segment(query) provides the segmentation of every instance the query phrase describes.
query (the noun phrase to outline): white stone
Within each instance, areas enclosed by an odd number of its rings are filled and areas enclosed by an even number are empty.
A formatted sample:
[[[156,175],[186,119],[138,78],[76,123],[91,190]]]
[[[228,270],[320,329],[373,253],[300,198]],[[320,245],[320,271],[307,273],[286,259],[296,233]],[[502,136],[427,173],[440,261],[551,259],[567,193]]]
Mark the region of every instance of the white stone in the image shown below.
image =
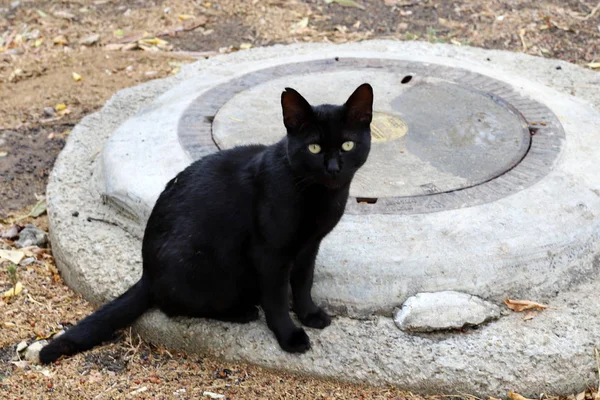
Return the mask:
[[[27,347],[27,349],[25,355],[26,360],[31,362],[38,363],[39,363],[39,354],[41,350],[48,342],[46,340],[42,340],[33,343]]]
[[[396,309],[394,313],[394,320],[397,326],[404,331],[415,332],[430,332],[464,328],[462,327],[475,326],[496,319],[500,317],[500,308],[494,304],[472,295],[453,291],[445,291],[432,293],[420,293],[407,299],[400,309]]]

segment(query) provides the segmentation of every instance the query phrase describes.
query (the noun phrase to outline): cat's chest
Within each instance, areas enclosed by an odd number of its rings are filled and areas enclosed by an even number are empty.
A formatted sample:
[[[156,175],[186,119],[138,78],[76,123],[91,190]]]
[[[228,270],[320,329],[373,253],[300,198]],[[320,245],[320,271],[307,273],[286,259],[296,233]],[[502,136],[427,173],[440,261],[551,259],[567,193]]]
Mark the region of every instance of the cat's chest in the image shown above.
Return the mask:
[[[298,216],[297,223],[298,234],[307,240],[313,237],[320,239],[332,230],[339,221],[344,212],[347,196],[339,195],[337,196],[317,196],[310,198],[300,207],[301,211]]]

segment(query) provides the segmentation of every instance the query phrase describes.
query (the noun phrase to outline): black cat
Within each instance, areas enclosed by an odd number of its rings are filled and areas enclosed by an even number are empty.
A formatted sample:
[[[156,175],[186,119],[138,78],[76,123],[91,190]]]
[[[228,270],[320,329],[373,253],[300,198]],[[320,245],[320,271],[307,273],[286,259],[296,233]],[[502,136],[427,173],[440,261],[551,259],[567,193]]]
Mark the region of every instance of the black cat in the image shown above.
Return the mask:
[[[143,276],[132,288],[81,321],[41,350],[41,363],[53,362],[63,355],[71,355],[91,348],[110,338],[115,331],[131,324],[151,307],[157,307],[169,316],[200,317],[242,323],[256,320],[259,315],[257,305],[264,310],[267,323],[284,351],[302,353],[311,347],[306,332],[294,324],[289,313],[288,283],[292,290],[293,310],[301,322],[308,327],[323,329],[331,323],[330,317],[313,302],[311,295],[315,259],[322,239],[335,227],[343,215],[353,175],[366,161],[370,150],[373,91],[368,83],[357,88],[343,106],[323,105],[313,107],[295,90],[288,88],[280,96],[287,136],[272,146],[255,145],[239,147],[213,154],[193,163],[168,183],[156,203],[146,226],[143,242]]]

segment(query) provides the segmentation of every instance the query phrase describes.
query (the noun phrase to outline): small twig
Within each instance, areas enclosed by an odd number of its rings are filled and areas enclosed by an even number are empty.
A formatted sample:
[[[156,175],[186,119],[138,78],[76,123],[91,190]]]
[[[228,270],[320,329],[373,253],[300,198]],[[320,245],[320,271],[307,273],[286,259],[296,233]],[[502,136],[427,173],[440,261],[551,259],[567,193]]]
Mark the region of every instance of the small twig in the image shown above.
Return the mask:
[[[155,37],[158,37],[171,36],[177,33],[181,32],[185,32],[194,30],[202,26],[206,25],[206,20],[201,19],[198,22],[186,27],[184,26],[179,26],[172,30],[166,31],[161,32],[156,34]]]
[[[28,293],[27,296],[29,299],[29,300],[38,305],[44,307],[46,307],[46,305],[37,301]]]
[[[177,56],[175,57],[190,58],[207,58],[221,54],[217,51],[205,51],[201,52],[185,51],[175,51],[173,52],[165,52],[164,55],[170,57]]]
[[[526,52],[527,50],[527,45],[525,39],[525,35],[526,31],[523,29],[521,29],[519,33],[519,36],[521,40],[523,52]]]
[[[600,1],[591,11],[588,15],[583,17],[573,16],[575,18],[579,20],[586,21],[589,19],[593,18],[596,13],[600,10]]]

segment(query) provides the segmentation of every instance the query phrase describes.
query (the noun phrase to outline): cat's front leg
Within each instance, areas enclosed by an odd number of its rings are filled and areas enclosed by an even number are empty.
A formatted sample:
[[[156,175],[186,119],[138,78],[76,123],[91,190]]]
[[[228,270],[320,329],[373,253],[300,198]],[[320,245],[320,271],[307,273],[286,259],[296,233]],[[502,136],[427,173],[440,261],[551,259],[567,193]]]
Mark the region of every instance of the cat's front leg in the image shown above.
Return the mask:
[[[289,313],[288,304],[289,298],[288,285],[290,274],[290,267],[276,257],[263,256],[260,261],[258,267],[260,283],[261,299],[261,306],[265,314],[268,327],[272,330],[276,337],[281,348],[287,352],[296,353],[304,353],[310,349],[310,341],[304,329],[296,326],[292,320]]]
[[[303,325],[314,328],[322,329],[330,325],[331,319],[329,315],[314,303],[311,293],[313,282],[315,260],[319,249],[319,241],[316,244],[308,245],[300,252],[296,258],[292,269],[290,283],[291,283],[293,299],[293,308],[296,314]]]

